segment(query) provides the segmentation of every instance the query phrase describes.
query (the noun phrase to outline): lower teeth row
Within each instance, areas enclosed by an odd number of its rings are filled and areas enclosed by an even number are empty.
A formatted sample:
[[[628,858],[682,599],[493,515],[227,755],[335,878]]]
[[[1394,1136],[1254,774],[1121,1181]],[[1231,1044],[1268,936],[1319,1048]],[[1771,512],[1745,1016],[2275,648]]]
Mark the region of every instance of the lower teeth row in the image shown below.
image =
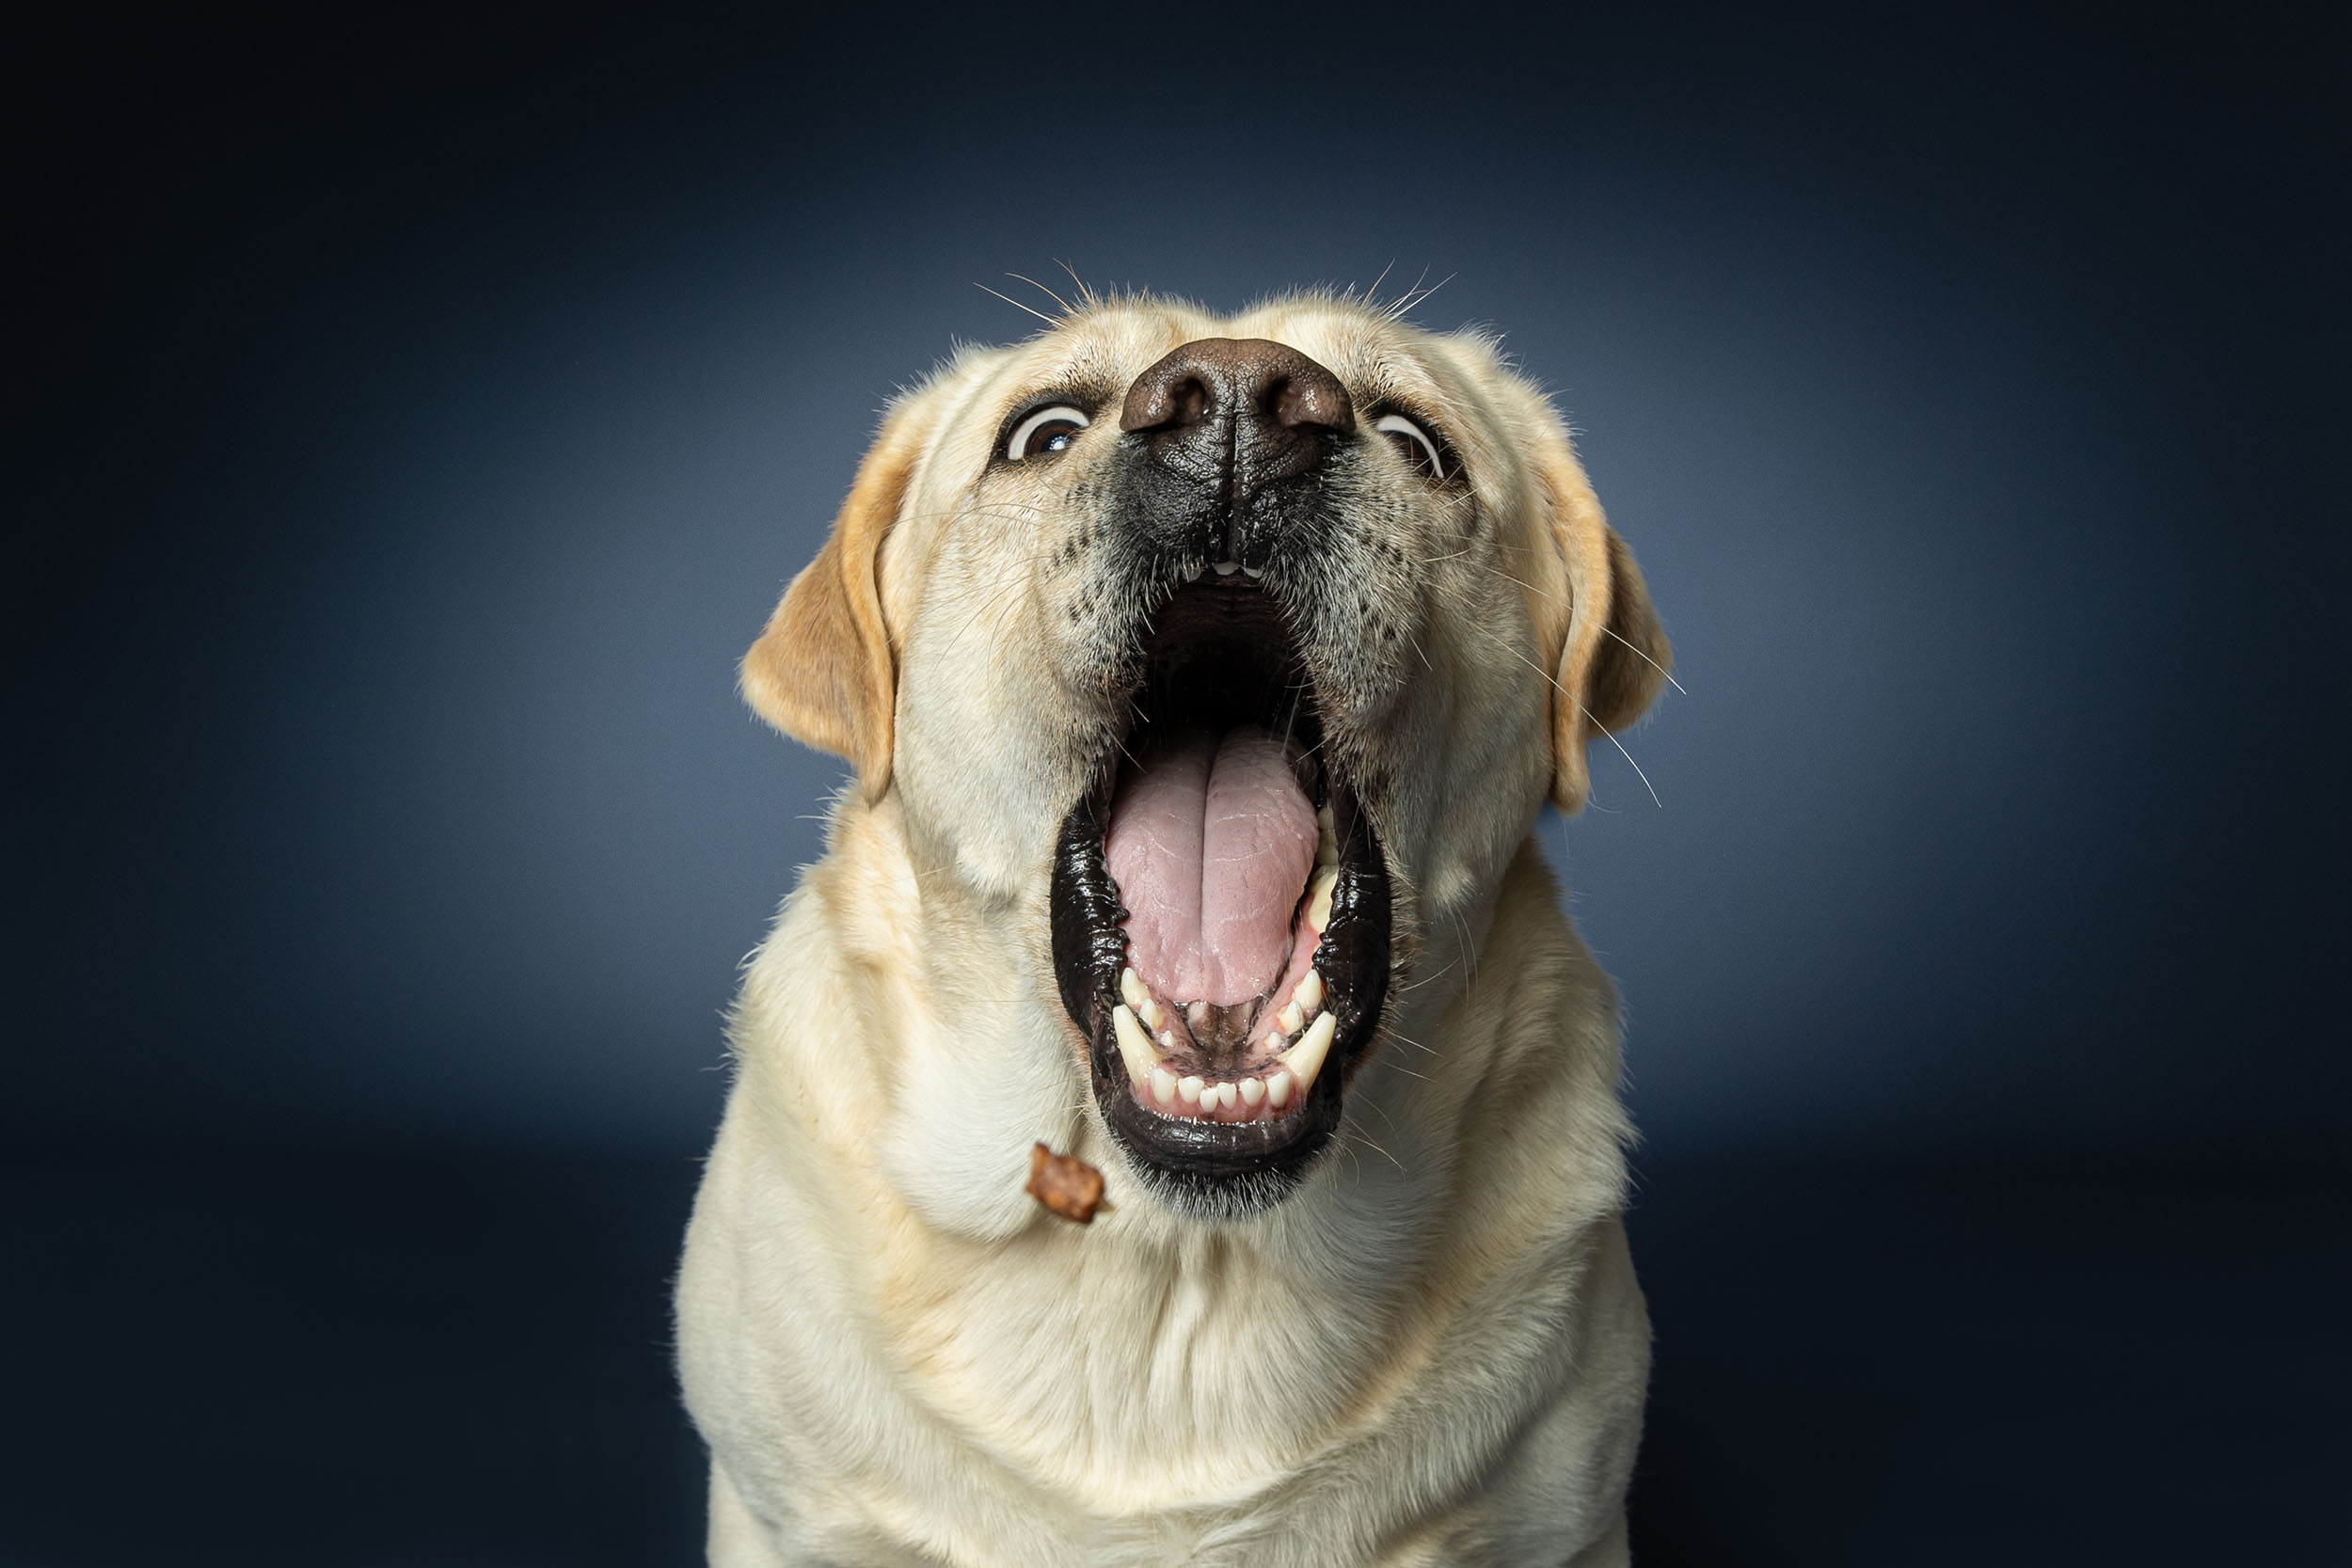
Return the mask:
[[[1327,1057],[1336,1031],[1335,1016],[1320,1009],[1327,991],[1320,973],[1310,969],[1277,1015],[1278,1030],[1265,1037],[1265,1043],[1279,1049],[1288,1030],[1303,1029],[1295,1044],[1280,1050],[1273,1072],[1213,1084],[1196,1075],[1177,1076],[1164,1065],[1158,1046],[1169,1037],[1164,1034],[1156,1044],[1138,1014],[1148,1017],[1160,1007],[1131,967],[1122,970],[1120,988],[1125,1000],[1112,1009],[1115,1039],[1133,1084],[1160,1106],[1184,1105],[1209,1111],[1266,1104],[1279,1111],[1311,1086]]]

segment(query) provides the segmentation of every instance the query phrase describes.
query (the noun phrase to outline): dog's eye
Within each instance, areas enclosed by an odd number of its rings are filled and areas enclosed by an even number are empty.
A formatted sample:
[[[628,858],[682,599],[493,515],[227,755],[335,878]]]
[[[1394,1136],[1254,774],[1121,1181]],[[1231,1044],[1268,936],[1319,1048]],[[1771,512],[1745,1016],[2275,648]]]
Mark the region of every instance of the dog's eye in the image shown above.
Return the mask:
[[[1387,436],[1412,467],[1431,479],[1441,480],[1446,477],[1443,463],[1436,441],[1416,422],[1406,416],[1391,413],[1381,417],[1375,421],[1375,429]]]
[[[1077,434],[1090,423],[1089,416],[1075,406],[1057,404],[1038,410],[1025,418],[1014,429],[1004,451],[1008,460],[1017,461],[1067,450]]]

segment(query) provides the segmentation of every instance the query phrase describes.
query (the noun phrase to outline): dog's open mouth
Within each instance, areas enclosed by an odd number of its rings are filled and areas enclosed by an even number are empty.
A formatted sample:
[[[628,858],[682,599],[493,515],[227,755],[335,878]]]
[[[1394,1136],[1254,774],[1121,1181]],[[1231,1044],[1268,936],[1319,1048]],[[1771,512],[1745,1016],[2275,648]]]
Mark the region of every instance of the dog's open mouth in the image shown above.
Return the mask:
[[[1201,1195],[1296,1177],[1338,1127],[1344,1076],[1375,1032],[1388,979],[1391,908],[1381,849],[1345,781],[1327,759],[1311,686],[1279,603],[1244,576],[1204,578],[1180,591],[1157,618],[1127,733],[1108,750],[1094,787],[1065,820],[1057,850],[1051,909],[1057,977],[1067,1012],[1090,1042],[1094,1090],[1113,1132],[1144,1165]]]

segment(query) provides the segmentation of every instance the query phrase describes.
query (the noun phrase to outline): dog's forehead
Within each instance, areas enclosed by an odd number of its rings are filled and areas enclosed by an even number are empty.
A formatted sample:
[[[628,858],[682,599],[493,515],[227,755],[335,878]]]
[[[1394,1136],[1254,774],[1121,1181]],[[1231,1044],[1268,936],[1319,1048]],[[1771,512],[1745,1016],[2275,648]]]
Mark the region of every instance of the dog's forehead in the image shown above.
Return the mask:
[[[1064,389],[1107,399],[1122,396],[1134,378],[1178,346],[1205,338],[1264,338],[1296,349],[1332,371],[1358,394],[1446,397],[1456,393],[1461,368],[1437,339],[1358,300],[1309,296],[1271,301],[1222,317],[1178,301],[1123,300],[1085,307],[1008,354],[975,402],[993,413],[996,404],[1041,389]]]
[[[1295,348],[1334,372],[1356,395],[1375,397],[1427,390],[1426,384],[1442,374],[1443,363],[1429,335],[1373,307],[1355,301],[1310,297],[1273,300],[1246,310],[1228,324],[1228,336],[1268,339]]]

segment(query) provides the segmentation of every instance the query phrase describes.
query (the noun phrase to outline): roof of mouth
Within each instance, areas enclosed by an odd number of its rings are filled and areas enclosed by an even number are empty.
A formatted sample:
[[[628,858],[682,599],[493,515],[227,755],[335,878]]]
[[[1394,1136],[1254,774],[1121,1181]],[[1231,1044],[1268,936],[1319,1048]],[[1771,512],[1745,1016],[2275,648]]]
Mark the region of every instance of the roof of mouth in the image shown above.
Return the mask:
[[[1205,581],[1180,589],[1156,615],[1148,646],[1143,684],[1135,700],[1138,729],[1154,724],[1195,725],[1222,731],[1248,723],[1295,740],[1311,751],[1321,736],[1312,690],[1284,610],[1272,595],[1253,586],[1232,586]]]

